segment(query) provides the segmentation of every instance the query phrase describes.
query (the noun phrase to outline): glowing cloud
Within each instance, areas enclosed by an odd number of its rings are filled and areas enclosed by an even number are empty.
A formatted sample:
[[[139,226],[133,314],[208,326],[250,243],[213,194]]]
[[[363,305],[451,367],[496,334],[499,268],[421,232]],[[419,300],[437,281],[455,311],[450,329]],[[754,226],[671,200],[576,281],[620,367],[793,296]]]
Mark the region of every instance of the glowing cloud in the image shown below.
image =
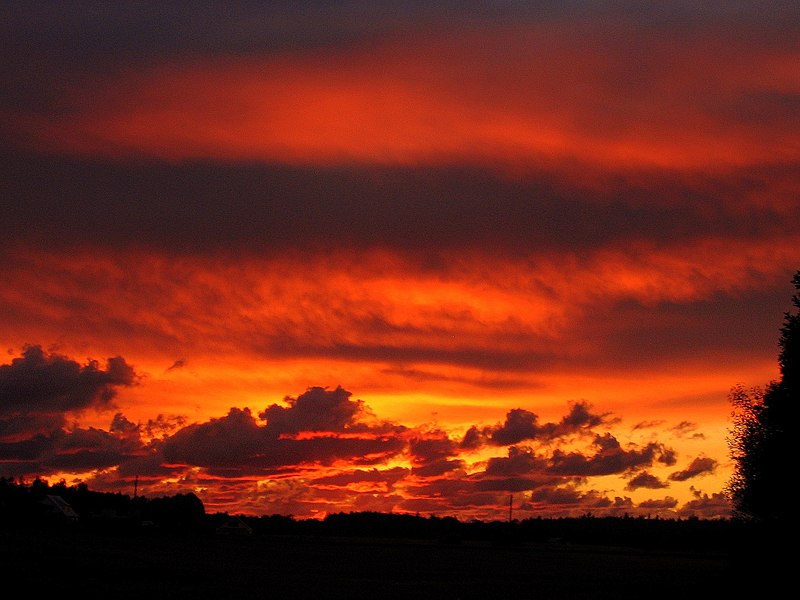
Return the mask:
[[[799,59],[796,48],[761,49],[744,43],[720,45],[716,32],[686,34],[668,45],[650,37],[646,28],[632,27],[621,36],[616,28],[599,25],[566,25],[553,22],[423,34],[343,49],[275,55],[174,60],[152,66],[135,67],[69,88],[63,99],[70,108],[65,116],[7,115],[5,120],[40,149],[126,157],[143,154],[173,160],[208,158],[295,163],[396,163],[496,162],[511,170],[566,159],[608,165],[696,168],[796,161],[800,130],[784,119],[769,119],[781,105],[791,106],[800,91],[800,80],[795,69],[786,68]]]

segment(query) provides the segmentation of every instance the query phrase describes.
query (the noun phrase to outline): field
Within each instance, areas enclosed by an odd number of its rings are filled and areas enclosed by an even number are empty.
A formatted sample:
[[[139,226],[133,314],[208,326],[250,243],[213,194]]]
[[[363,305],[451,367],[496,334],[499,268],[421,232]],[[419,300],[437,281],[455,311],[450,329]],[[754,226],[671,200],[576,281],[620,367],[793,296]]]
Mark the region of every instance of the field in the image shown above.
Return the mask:
[[[4,583],[26,590],[23,594],[54,595],[68,592],[78,597],[199,599],[204,598],[247,599],[253,598],[330,599],[487,599],[495,600],[536,599],[605,599],[614,600],[658,598],[739,598],[731,590],[735,570],[727,556],[719,554],[657,551],[550,543],[507,544],[468,542],[450,544],[430,541],[274,536],[231,538],[213,535],[171,536],[156,534],[113,535],[77,530],[37,531],[0,531],[0,568]]]

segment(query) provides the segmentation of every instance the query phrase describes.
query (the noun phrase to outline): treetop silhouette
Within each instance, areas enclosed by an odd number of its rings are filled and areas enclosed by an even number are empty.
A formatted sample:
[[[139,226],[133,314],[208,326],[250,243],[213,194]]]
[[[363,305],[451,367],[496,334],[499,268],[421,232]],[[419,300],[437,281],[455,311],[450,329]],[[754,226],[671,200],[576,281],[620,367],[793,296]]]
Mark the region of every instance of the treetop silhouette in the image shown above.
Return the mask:
[[[764,521],[785,521],[796,516],[796,504],[791,489],[791,480],[795,467],[794,451],[798,433],[798,403],[800,399],[800,270],[791,279],[796,291],[792,298],[793,310],[785,313],[779,341],[779,355],[780,379],[769,383],[764,390],[758,388],[746,389],[742,386],[735,386],[731,391],[730,400],[734,408],[734,423],[728,445],[736,467],[727,488],[738,516]]]

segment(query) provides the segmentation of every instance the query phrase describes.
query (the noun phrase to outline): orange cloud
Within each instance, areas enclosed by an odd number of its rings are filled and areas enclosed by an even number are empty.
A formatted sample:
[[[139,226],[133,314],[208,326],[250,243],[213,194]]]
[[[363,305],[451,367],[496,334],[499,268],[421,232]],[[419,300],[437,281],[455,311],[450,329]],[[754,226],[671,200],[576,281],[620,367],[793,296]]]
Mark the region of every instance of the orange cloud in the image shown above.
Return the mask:
[[[600,25],[568,27],[551,23],[514,28],[499,27],[389,40],[362,47],[274,56],[180,60],[126,70],[70,89],[64,101],[71,109],[62,115],[6,117],[40,149],[120,157],[151,156],[172,160],[204,158],[328,164],[355,162],[401,164],[462,162],[495,164],[511,170],[570,160],[616,167],[715,168],[797,160],[800,131],[789,107],[800,92],[796,49],[764,49],[741,41],[721,44],[718,32],[686,34],[667,41],[640,27],[622,31]]]
[[[347,385],[370,395],[377,410],[392,419],[402,414],[418,423],[434,414],[462,424],[527,397],[554,407],[576,398],[598,399],[628,406],[642,420],[658,401],[719,393],[714,410],[725,402],[725,391],[742,376],[754,384],[772,375],[774,359],[771,346],[754,362],[752,339],[713,341],[719,335],[712,320],[683,311],[722,294],[734,298],[751,290],[753,272],[766,280],[778,280],[794,259],[797,240],[736,243],[710,240],[674,248],[641,246],[624,250],[602,249],[580,256],[562,253],[487,259],[479,253],[443,254],[437,271],[400,252],[343,251],[326,255],[251,257],[235,263],[207,258],[136,252],[52,254],[27,251],[1,268],[6,285],[0,288],[0,305],[15,319],[6,326],[3,342],[10,348],[46,340],[60,350],[79,356],[126,355],[151,386],[126,392],[140,399],[140,418],[155,418],[150,411],[199,418],[226,410],[232,404],[259,410],[271,399],[310,385]],[[650,382],[645,392],[638,385],[645,374]],[[712,374],[707,370],[710,359],[718,365]],[[675,306],[671,314],[655,307]],[[679,333],[684,336],[679,344],[670,341]],[[180,358],[185,367],[171,369]]]

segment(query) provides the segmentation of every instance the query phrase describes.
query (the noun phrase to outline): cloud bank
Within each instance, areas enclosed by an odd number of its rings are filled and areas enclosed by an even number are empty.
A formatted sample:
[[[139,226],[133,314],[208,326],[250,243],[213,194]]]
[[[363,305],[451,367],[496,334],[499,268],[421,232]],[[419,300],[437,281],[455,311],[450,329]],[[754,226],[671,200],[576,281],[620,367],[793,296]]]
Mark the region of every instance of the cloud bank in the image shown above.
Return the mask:
[[[309,515],[366,505],[379,506],[382,510],[448,512],[489,516],[504,506],[508,494],[522,494],[520,502],[532,514],[551,511],[574,514],[602,508],[605,494],[594,486],[592,477],[639,472],[629,480],[629,488],[659,489],[714,469],[714,462],[701,456],[663,482],[642,469],[677,463],[674,450],[658,442],[624,448],[610,432],[599,432],[614,419],[595,413],[587,403],[574,403],[560,421],[540,423],[534,414],[521,409],[509,410],[503,423],[480,429],[479,444],[464,444],[479,429],[473,426],[461,439],[443,429],[413,427],[377,420],[362,400],[351,400],[352,393],[342,388],[309,387],[304,393],[270,405],[255,416],[249,408],[231,408],[227,415],[200,422],[163,428],[161,436],[151,436],[153,423],[133,423],[117,411],[108,430],[70,426],[67,417],[72,411],[93,408],[109,410],[116,390],[136,383],[136,372],[120,357],[109,359],[105,370],[95,360],[84,364],[30,345],[23,354],[0,368],[0,432],[0,467],[4,476],[23,477],[77,473],[94,489],[126,489],[135,476],[143,493],[164,491],[162,480],[181,481],[180,487],[202,490],[201,496],[210,508],[225,509],[227,490],[235,490],[249,501],[229,505],[267,515],[290,501],[275,486],[290,487],[294,508],[305,506]],[[564,450],[560,446],[589,438],[583,449]],[[491,448],[494,455],[484,459],[474,453]],[[626,501],[625,507],[634,512],[636,505]],[[654,500],[641,507],[652,511]],[[496,454],[497,447],[506,447],[505,454]],[[620,507],[609,498],[607,507]]]

